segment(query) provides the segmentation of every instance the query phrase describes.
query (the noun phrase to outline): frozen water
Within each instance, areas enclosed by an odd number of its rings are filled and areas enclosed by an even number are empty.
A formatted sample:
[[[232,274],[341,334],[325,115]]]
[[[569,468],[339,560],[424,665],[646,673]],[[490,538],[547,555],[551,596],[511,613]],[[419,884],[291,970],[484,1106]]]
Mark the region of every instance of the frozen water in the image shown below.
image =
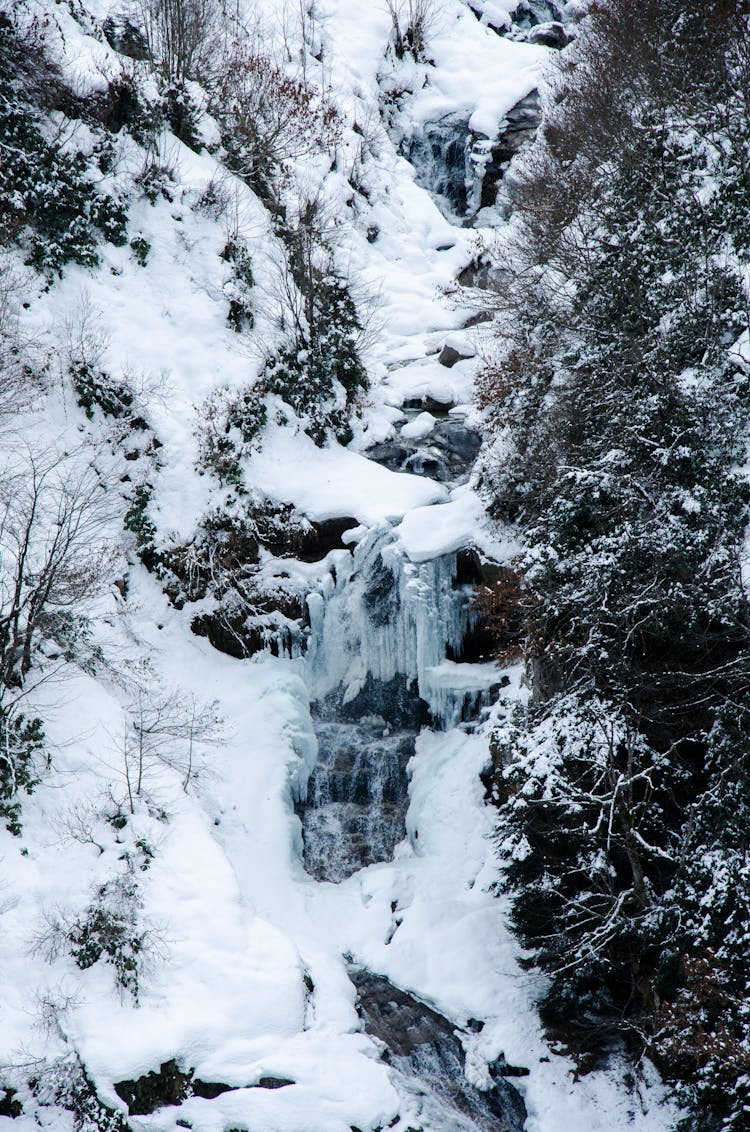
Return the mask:
[[[415,734],[408,732],[390,733],[384,719],[370,718],[357,723],[318,721],[316,727],[319,746],[319,759],[310,780],[306,803],[302,808],[305,868],[317,879],[337,882],[372,863],[389,859],[395,847],[405,836],[404,816],[408,802],[408,780],[406,767],[415,750]]]

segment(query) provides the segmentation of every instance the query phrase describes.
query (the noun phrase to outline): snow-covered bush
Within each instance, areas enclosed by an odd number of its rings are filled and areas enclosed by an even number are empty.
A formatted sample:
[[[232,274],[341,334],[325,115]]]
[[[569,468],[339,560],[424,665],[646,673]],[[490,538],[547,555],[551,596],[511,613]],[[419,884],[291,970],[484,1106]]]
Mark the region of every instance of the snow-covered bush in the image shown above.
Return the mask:
[[[312,263],[308,271],[301,270],[292,248],[289,256],[297,265],[294,281],[301,296],[301,307],[296,312],[294,332],[288,346],[266,360],[262,378],[268,391],[278,395],[293,409],[308,433],[320,447],[332,433],[342,444],[351,439],[351,419],[359,399],[368,388],[368,378],[358,350],[363,334],[363,326],[347,284],[330,269],[327,273],[318,272]]]
[[[174,165],[167,154],[161,152],[158,148],[152,147],[147,151],[140,169],[135,175],[134,182],[153,206],[160,197],[169,202],[173,201],[173,195],[175,180],[175,170]]]
[[[265,199],[274,198],[273,180],[285,163],[321,151],[333,151],[339,139],[341,128],[340,117],[328,93],[310,84],[304,77],[292,76],[252,39],[244,36],[235,42],[222,65],[222,74],[211,95],[211,109],[220,126],[228,166],[245,180]]]
[[[197,429],[200,467],[213,473],[223,482],[242,488],[242,461],[255,449],[260,446],[262,435],[267,419],[267,408],[265,400],[265,387],[256,385],[237,390],[226,387],[218,388],[200,409],[200,422]]]
[[[28,719],[21,713],[14,714],[7,709],[0,708],[0,817],[10,832],[18,836],[21,832],[21,793],[31,794],[39,781],[45,740],[42,721],[38,718]]]
[[[82,971],[101,961],[113,968],[115,984],[119,991],[128,994],[137,1004],[143,973],[148,964],[163,953],[163,946],[157,933],[143,922],[141,895],[131,869],[98,886],[90,903],[79,915],[50,918],[46,927],[34,946],[51,962],[67,952]]]
[[[436,11],[436,0],[386,0],[391,19],[392,47],[397,60],[402,61],[408,54],[416,63],[428,62],[428,44]]]
[[[254,319],[251,294],[254,282],[252,258],[246,242],[237,235],[231,235],[221,253],[221,258],[231,265],[232,277],[225,285],[224,290],[229,302],[228,321],[236,332],[253,328]]]
[[[147,510],[153,493],[153,485],[145,483],[135,485],[123,522],[124,528],[134,536],[136,550],[139,557],[148,570],[157,572],[164,568],[164,556],[157,546],[157,528]]]
[[[522,523],[526,544],[518,592],[496,592],[499,632],[520,624],[535,695],[525,717],[497,737],[504,752],[497,778],[502,846],[518,932],[550,979],[541,1004],[544,1020],[590,1063],[619,1039],[651,1052],[696,1111],[695,1128],[741,1127],[747,1098],[745,1054],[749,1022],[744,1010],[724,1018],[747,984],[747,879],[732,811],[747,814],[746,770],[750,640],[742,562],[750,493],[742,473],[750,415],[750,381],[739,343],[749,327],[744,282],[750,245],[746,151],[750,135],[743,79],[749,66],[746,29],[733,4],[647,0],[635,35],[628,3],[593,5],[578,42],[562,57],[560,77],[537,143],[514,179],[516,214],[500,284],[499,358],[481,388],[491,439],[484,457],[485,485],[497,515]]]
[[[65,1109],[73,1114],[75,1132],[128,1132],[129,1126],[121,1112],[117,1112],[99,1098],[94,1084],[77,1054],[71,1053],[52,1062],[44,1061],[31,1068],[28,1083],[35,1100],[44,1108]]]
[[[0,10],[0,241],[16,240],[26,248],[29,264],[50,276],[60,273],[68,260],[91,267],[100,261],[96,245],[103,239],[121,246],[126,240],[127,212],[126,203],[95,188],[93,160],[80,151],[69,152],[59,141],[47,139],[41,128],[40,106],[58,80],[55,67],[45,58],[43,32],[37,25],[23,31],[12,16]],[[43,59],[48,68],[47,86],[39,77]],[[32,70],[29,60],[38,61]]]

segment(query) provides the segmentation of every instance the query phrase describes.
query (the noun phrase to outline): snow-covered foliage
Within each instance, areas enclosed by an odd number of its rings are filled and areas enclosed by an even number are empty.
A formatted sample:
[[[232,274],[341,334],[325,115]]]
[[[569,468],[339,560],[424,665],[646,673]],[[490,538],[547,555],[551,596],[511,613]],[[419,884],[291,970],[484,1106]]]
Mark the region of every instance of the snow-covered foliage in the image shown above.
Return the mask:
[[[425,1090],[389,1065],[356,1009],[352,964],[383,975],[444,1015],[462,1037],[469,1085],[489,1091],[495,1076],[517,1071],[529,1132],[604,1132],[615,1125],[662,1132],[676,1115],[648,1064],[632,1088],[622,1060],[576,1083],[571,1059],[551,1054],[533,1006],[536,985],[521,975],[498,878],[492,814],[480,776],[491,758],[486,734],[458,721],[498,696],[496,721],[525,697],[520,670],[461,660],[462,630],[475,617],[460,552],[474,546],[479,559],[508,558],[514,536],[491,525],[471,481],[448,485],[376,464],[366,453],[375,442],[431,444],[427,418],[474,421],[475,305],[456,292],[455,281],[493,241],[493,233],[446,219],[406,158],[408,140],[455,113],[487,156],[512,109],[532,92],[550,52],[532,30],[568,15],[557,3],[523,3],[519,24],[504,3],[383,4],[360,0],[280,4],[273,0],[0,0],[0,817],[0,1126],[82,1132],[264,1129],[285,1132],[412,1130],[465,1132],[468,1116],[449,1106],[435,1116]],[[427,723],[415,742],[402,841],[392,855],[335,884],[316,881],[303,869],[299,804],[318,755],[310,701],[327,697],[349,709],[365,686],[416,680],[412,706]],[[386,733],[391,723],[374,712],[366,728]],[[501,211],[485,206],[477,222],[496,224]],[[678,1012],[664,1022],[679,1048]]]
[[[748,26],[732,3],[645,3],[635,33],[629,5],[615,1],[592,8],[549,93],[541,137],[515,181],[516,208],[499,299],[500,357],[484,374],[482,394],[493,438],[484,458],[486,484],[498,514],[521,521],[526,537],[517,592],[497,592],[498,626],[512,627],[529,660],[534,692],[527,714],[498,731],[500,827],[518,932],[551,977],[542,1008],[547,1021],[587,1057],[598,1057],[619,1034],[638,1051],[649,1050],[694,1108],[690,1127],[740,1128],[747,1119],[746,1019],[735,1000],[747,979],[743,944],[720,945],[726,924],[742,921],[747,899],[730,818],[716,810],[731,793],[728,780],[743,782],[750,645],[743,560],[748,510],[746,447],[750,393],[746,360],[748,235]],[[722,892],[729,874],[736,885],[729,905]],[[513,606],[504,625],[499,613],[509,597]]]

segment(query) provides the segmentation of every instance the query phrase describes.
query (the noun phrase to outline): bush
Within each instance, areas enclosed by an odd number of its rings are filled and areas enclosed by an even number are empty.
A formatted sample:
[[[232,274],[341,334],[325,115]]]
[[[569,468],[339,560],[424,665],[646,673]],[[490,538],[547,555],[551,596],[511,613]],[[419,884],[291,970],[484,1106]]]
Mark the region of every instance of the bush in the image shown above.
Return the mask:
[[[154,206],[160,197],[171,203],[173,201],[172,190],[175,173],[174,167],[169,161],[164,159],[156,152],[151,150],[147,155],[140,170],[134,178],[135,183],[141,190],[150,203]]]
[[[160,944],[154,932],[142,925],[140,918],[142,901],[129,864],[128,872],[105,883],[96,890],[95,897],[84,913],[72,919],[53,924],[43,945],[51,959],[65,946],[78,967],[85,970],[101,960],[113,968],[115,983],[121,992],[127,992],[137,1004],[144,968],[149,959],[160,952]]]
[[[159,574],[165,568],[165,555],[157,546],[157,527],[147,512],[154,488],[149,484],[140,484],[135,487],[123,521],[124,529],[134,535],[137,554],[148,571]]]
[[[428,41],[434,16],[436,0],[387,0],[392,27],[392,36],[391,40],[395,56],[401,62],[408,54],[416,63],[430,62],[427,52]]]
[[[253,268],[251,254],[244,240],[234,235],[227,242],[220,257],[232,266],[232,278],[224,287],[224,291],[229,301],[228,321],[233,328],[238,333],[245,329],[252,329],[254,322],[251,294],[254,283]]]
[[[224,8],[221,0],[138,0],[137,6],[148,56],[163,84],[181,87],[186,80],[207,81],[213,73],[223,29]]]
[[[201,422],[197,431],[199,450],[199,463],[201,467],[216,474],[221,482],[243,488],[242,462],[255,449],[260,446],[262,433],[267,421],[267,407],[264,399],[265,387],[261,385],[235,390],[225,387],[216,390],[200,409]]]
[[[290,346],[267,359],[264,369],[264,382],[269,392],[277,394],[292,408],[315,443],[322,446],[331,432],[343,444],[351,439],[351,416],[358,398],[368,387],[367,374],[359,355],[358,345],[363,328],[347,285],[334,274],[330,273],[310,283],[307,324],[298,326],[296,338]]]
[[[318,90],[302,78],[289,76],[283,68],[255,46],[246,47],[247,37],[237,42],[223,63],[221,78],[212,91],[210,108],[220,125],[227,166],[241,176],[266,200],[272,195],[271,186],[274,175],[285,163],[323,150],[333,150],[340,136],[340,117],[326,92]]]
[[[130,241],[130,247],[134,258],[140,267],[146,266],[151,248],[150,242],[141,236],[135,236]]]
[[[43,1063],[41,1070],[37,1068],[29,1079],[29,1086],[39,1105],[68,1110],[73,1116],[73,1125],[75,1132],[130,1132],[130,1127],[122,1115],[100,1100],[94,1084],[78,1056],[74,1054],[56,1061]]]
[[[125,382],[117,382],[103,370],[96,370],[84,360],[72,363],[69,371],[78,400],[78,405],[83,408],[89,420],[93,419],[95,406],[100,408],[103,413],[116,419],[129,414],[134,402],[133,394]]]
[[[20,793],[30,795],[40,780],[38,776],[39,766],[44,750],[44,734],[42,721],[38,718],[28,719],[22,714],[11,716],[7,711],[0,708],[0,818],[5,821],[6,827],[13,835],[20,836],[22,830]]]
[[[198,120],[199,112],[185,83],[171,83],[162,90],[162,97],[165,118],[172,132],[177,138],[196,152],[200,151],[202,144],[198,127]]]
[[[18,62],[27,52],[39,54],[43,48],[31,32],[21,33],[15,23],[4,13],[0,13],[0,238],[19,240],[27,247],[29,264],[48,276],[60,274],[65,263],[71,261],[87,266],[98,264],[97,244],[101,237],[119,246],[126,240],[127,210],[124,202],[97,191],[90,177],[90,160],[80,152],[69,154],[55,143],[47,141],[40,129],[40,110],[32,102],[32,95],[41,96],[30,81],[26,87],[23,83],[24,73]]]

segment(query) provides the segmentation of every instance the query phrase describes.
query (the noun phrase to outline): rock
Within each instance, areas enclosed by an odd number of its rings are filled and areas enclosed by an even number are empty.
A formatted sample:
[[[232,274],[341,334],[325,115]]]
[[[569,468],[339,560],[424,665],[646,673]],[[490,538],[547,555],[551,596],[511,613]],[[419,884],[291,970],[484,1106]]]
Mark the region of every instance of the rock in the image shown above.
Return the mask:
[[[546,24],[552,22],[562,22],[564,15],[562,8],[555,0],[521,0],[511,14],[512,24],[523,30],[529,30],[541,24]]]
[[[405,1077],[419,1083],[424,1111],[430,1115],[430,1127],[453,1126],[457,1114],[468,1117],[478,1132],[522,1132],[527,1110],[522,1097],[499,1070],[494,1075],[490,1069],[493,1085],[486,1092],[476,1089],[466,1079],[464,1050],[455,1029],[446,1018],[414,996],[398,988],[383,977],[362,969],[354,969],[349,973],[358,995],[357,1008],[365,1031],[385,1044],[384,1060]],[[501,1067],[506,1064],[503,1057],[494,1064]]]
[[[528,42],[560,50],[569,44],[574,37],[566,27],[560,22],[552,22],[541,24],[531,29],[527,36]]]
[[[541,111],[538,90],[533,90],[518,102],[506,115],[497,139],[485,154],[482,169],[480,207],[489,207],[496,203],[500,185],[511,161],[521,150],[533,141],[541,118]]]
[[[447,416],[450,411],[455,405],[451,402],[442,402],[428,395],[422,399],[422,404],[425,412],[429,412],[432,416],[441,417]]]
[[[129,1115],[149,1115],[163,1107],[176,1106],[193,1096],[205,1099],[213,1099],[229,1091],[233,1091],[237,1088],[221,1082],[205,1082],[195,1078],[193,1069],[181,1070],[176,1060],[172,1059],[161,1064],[159,1071],[151,1071],[137,1079],[122,1081],[114,1084],[115,1093],[127,1104]]]
[[[351,517],[343,517],[310,522],[310,531],[295,550],[295,556],[306,563],[315,562],[324,558],[332,549],[348,549],[342,541],[342,537],[345,532],[359,526],[358,519]]]
[[[114,1084],[115,1093],[127,1104],[129,1115],[149,1115],[161,1107],[178,1105],[190,1095],[190,1086],[193,1076],[192,1071],[182,1072],[174,1059],[161,1064],[159,1071],[152,1071],[135,1080],[125,1080]]]
[[[21,1116],[23,1112],[23,1105],[16,1099],[17,1090],[10,1088],[6,1088],[3,1096],[0,1100],[0,1116],[15,1119]]]
[[[457,277],[458,283],[463,287],[484,290],[488,290],[493,287],[497,273],[497,269],[488,258],[481,255],[476,257],[460,271]]]
[[[491,322],[493,317],[493,314],[491,310],[481,310],[467,318],[463,326],[468,329],[484,323]]]
[[[454,483],[463,482],[467,479],[481,446],[481,437],[461,421],[444,417],[438,419],[430,433],[420,438],[410,438],[406,436],[373,445],[367,452],[368,457],[394,471],[404,471],[425,476],[443,483]],[[425,399],[425,410],[438,417],[438,407],[444,414],[447,407],[429,399]]]
[[[440,352],[437,361],[442,365],[448,368],[451,368],[460,361],[469,360],[473,355],[463,354],[449,344],[445,344]]]

